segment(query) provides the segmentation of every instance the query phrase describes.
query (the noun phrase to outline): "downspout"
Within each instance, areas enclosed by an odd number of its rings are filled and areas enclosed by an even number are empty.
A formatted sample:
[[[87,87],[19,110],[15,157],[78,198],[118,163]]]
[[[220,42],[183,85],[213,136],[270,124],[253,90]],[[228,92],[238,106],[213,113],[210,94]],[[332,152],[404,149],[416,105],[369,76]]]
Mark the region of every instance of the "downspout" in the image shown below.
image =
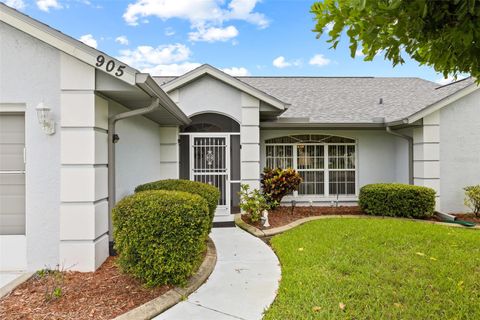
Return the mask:
[[[116,194],[115,169],[115,142],[116,144],[115,126],[118,121],[133,117],[147,114],[153,112],[161,107],[159,98],[153,98],[150,105],[146,107],[138,109],[117,114],[109,117],[108,126],[108,200],[109,220],[109,238],[110,242],[113,241],[111,212],[115,204]]]
[[[414,184],[413,173],[413,138],[407,135],[392,131],[390,126],[386,126],[386,132],[393,135],[400,137],[407,140],[408,141],[409,155],[409,180],[409,184],[413,185]]]

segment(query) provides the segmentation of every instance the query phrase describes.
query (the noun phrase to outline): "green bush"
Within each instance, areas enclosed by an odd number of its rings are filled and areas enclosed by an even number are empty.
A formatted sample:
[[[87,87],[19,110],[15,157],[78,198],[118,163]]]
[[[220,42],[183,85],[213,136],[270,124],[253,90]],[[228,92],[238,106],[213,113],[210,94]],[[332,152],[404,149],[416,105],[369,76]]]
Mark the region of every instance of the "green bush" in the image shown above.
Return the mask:
[[[253,189],[251,192],[249,185],[245,184],[241,184],[241,189],[239,193],[240,199],[240,208],[247,213],[250,214],[251,220],[252,222],[256,222],[260,220],[263,211],[271,208],[263,194],[257,189]]]
[[[161,180],[137,186],[135,192],[150,190],[159,190],[182,191],[187,192],[198,195],[204,198],[208,203],[209,211],[213,222],[213,219],[220,195],[220,191],[217,187],[204,183],[194,181],[186,180],[180,180],[170,179],[168,180]]]
[[[298,187],[302,181],[302,179],[298,172],[291,168],[284,169],[276,168],[275,169],[265,168],[261,176],[261,180],[262,190],[265,197],[272,208],[278,206],[284,196],[298,189]]]
[[[476,217],[480,217],[480,185],[476,185],[472,186],[468,186],[464,188],[465,192],[465,197],[464,204],[472,210]]]
[[[154,286],[168,284],[181,285],[185,284],[188,277],[194,273],[200,264],[205,250],[211,223],[207,201],[200,196],[184,192],[160,190],[151,190],[137,193],[126,197],[119,202],[113,210],[113,218],[115,245],[118,255],[118,262],[122,270],[141,280],[148,286]]]
[[[423,218],[433,216],[435,205],[435,192],[432,188],[402,184],[386,183],[384,184],[372,184],[364,186],[360,189],[359,204],[363,211],[368,214],[382,216],[408,217],[415,218]]]

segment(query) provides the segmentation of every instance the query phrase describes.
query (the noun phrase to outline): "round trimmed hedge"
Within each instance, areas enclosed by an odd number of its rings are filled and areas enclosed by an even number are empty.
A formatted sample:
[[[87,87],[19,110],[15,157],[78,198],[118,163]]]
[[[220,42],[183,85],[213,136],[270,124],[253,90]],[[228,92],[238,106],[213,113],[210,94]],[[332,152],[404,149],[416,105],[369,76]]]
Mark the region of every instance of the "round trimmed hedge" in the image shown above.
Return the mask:
[[[201,263],[205,250],[211,222],[207,201],[200,196],[184,192],[160,190],[152,190],[136,193],[121,200],[112,211],[114,228],[115,248],[118,253],[118,262],[122,270],[140,279],[148,286],[154,286],[167,284],[184,285],[189,277],[194,273]]]
[[[381,183],[379,184],[372,184],[366,185],[360,189],[359,200],[359,205],[365,213],[378,216],[391,216],[398,217],[421,218],[429,217],[434,214],[435,204],[435,191],[427,187],[393,183]]]
[[[194,181],[178,179],[168,179],[166,180],[161,180],[140,185],[136,187],[135,192],[150,190],[161,190],[182,191],[187,192],[198,195],[204,198],[208,203],[209,211],[213,222],[213,219],[220,195],[220,192],[218,188],[214,186],[205,183]]]

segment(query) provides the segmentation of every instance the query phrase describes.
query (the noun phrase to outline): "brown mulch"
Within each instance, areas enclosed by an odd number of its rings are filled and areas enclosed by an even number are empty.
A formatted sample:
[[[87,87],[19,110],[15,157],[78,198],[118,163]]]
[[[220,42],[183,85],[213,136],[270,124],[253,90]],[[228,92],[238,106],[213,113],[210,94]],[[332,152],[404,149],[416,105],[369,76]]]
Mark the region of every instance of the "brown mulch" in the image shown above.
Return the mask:
[[[172,288],[171,286],[163,286],[155,288],[144,288],[140,282],[121,272],[115,263],[116,257],[111,257],[95,272],[86,273],[66,271],[62,272],[63,280],[58,286],[62,288],[60,297],[46,300],[47,294],[52,292],[54,276],[49,274],[41,277],[36,275],[18,287],[11,293],[0,300],[0,319],[4,320],[11,319],[74,319],[78,320],[87,319],[111,319],[139,306],[163,294]]]
[[[454,215],[460,220],[467,221],[471,222],[478,223],[480,224],[480,217],[476,217],[473,213],[452,213],[452,215]]]
[[[252,222],[249,215],[242,215],[242,220],[247,223],[252,225],[260,229],[270,229],[286,225],[292,222],[306,217],[328,215],[362,215],[364,214],[358,206],[341,206],[337,207],[317,206],[295,206],[294,208],[290,206],[280,206],[270,211],[268,216],[271,227],[265,228],[261,227],[260,221],[256,222]]]

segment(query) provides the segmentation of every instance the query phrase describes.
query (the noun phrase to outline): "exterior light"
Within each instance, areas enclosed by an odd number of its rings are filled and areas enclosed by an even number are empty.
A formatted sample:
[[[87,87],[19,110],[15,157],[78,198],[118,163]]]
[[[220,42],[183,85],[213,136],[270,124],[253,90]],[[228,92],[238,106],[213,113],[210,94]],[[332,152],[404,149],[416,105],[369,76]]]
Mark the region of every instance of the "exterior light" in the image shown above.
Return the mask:
[[[42,102],[37,105],[36,110],[39,123],[42,127],[42,129],[46,134],[51,135],[55,133],[55,123],[51,118],[51,108],[47,106]]]

